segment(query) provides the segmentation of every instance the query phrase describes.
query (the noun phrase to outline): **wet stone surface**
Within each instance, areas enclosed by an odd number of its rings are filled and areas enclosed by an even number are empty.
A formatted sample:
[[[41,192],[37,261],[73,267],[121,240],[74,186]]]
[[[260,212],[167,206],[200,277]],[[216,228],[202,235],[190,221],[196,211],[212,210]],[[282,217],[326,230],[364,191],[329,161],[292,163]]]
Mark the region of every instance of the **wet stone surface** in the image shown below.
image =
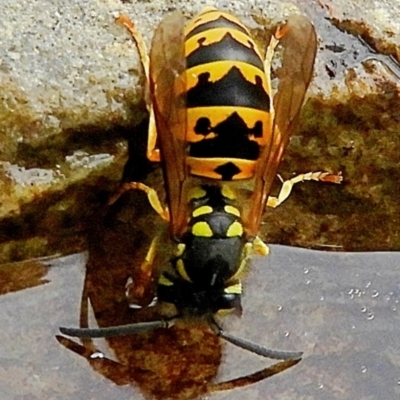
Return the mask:
[[[155,320],[173,315],[174,311],[162,304],[146,307],[155,294],[156,277],[167,265],[172,252],[164,221],[154,218],[150,225],[148,215],[151,211],[143,192],[134,192],[122,198],[95,224],[88,238],[88,251],[64,257],[3,265],[0,269],[1,307],[0,323],[2,327],[0,389],[4,400],[27,396],[32,398],[99,399],[115,398],[172,399],[212,398],[219,399],[265,398],[266,392],[271,399],[296,399],[305,395],[311,399],[371,399],[371,394],[378,393],[385,398],[396,398],[399,393],[399,360],[400,340],[397,334],[400,305],[400,253],[334,253],[273,246],[268,257],[254,257],[243,277],[243,312],[241,317],[235,314],[217,318],[226,332],[273,349],[304,352],[303,358],[297,366],[277,364],[276,371],[286,370],[268,378],[273,362],[237,348],[219,339],[204,322],[196,319],[179,322],[175,327],[117,338],[82,340],[61,335],[58,327],[103,327]],[[143,274],[143,261],[155,234],[159,235],[154,264],[150,275]]]
[[[255,259],[244,281],[243,316],[223,316],[220,321],[226,331],[271,348],[304,351],[304,356],[299,364],[277,375],[254,384],[223,391],[221,383],[265,369],[271,362],[222,342],[204,325],[195,321],[184,323],[170,329],[118,338],[82,342],[59,335],[58,326],[79,326],[80,307],[88,308],[86,319],[91,327],[155,319],[159,310],[155,309],[135,311],[128,307],[124,286],[128,277],[135,272],[127,265],[126,252],[118,251],[113,255],[114,265],[99,249],[58,259],[2,266],[0,270],[1,285],[9,290],[0,296],[2,331],[0,389],[4,400],[21,398],[98,399],[116,398],[123,399],[187,399],[205,396],[212,399],[264,399],[267,392],[269,399],[348,399],[397,398],[399,394],[399,337],[396,333],[399,325],[400,287],[398,272],[400,265],[400,253],[329,253],[271,245],[271,256]],[[10,269],[19,272],[18,277],[9,273]]]
[[[168,9],[181,8],[189,19],[201,6],[176,1],[150,2],[88,1],[83,8],[78,1],[61,6],[55,1],[26,3],[2,2],[1,13],[8,16],[2,23],[3,39],[0,74],[1,99],[0,198],[0,245],[2,262],[84,249],[84,237],[93,216],[99,213],[107,198],[119,183],[127,156],[127,148],[144,148],[145,125],[138,126],[145,116],[143,80],[136,49],[124,28],[115,23],[114,17],[122,12],[136,20],[148,44],[157,23]],[[398,40],[399,2],[370,1],[361,9],[356,2],[329,1],[319,2],[284,2],[270,1],[230,2],[221,0],[214,5],[236,14],[253,29],[261,47],[265,48],[267,32],[276,22],[300,8],[307,13],[316,26],[319,43],[314,76],[298,129],[292,138],[279,172],[285,180],[295,173],[323,170],[343,173],[344,181],[341,186],[308,183],[297,185],[292,197],[279,209],[267,212],[261,233],[267,242],[322,249],[333,248],[340,250],[395,250],[400,248],[397,217],[399,213],[398,169],[399,161],[399,115]],[[163,187],[158,175],[149,177],[149,183]],[[135,175],[145,176],[146,168]]]

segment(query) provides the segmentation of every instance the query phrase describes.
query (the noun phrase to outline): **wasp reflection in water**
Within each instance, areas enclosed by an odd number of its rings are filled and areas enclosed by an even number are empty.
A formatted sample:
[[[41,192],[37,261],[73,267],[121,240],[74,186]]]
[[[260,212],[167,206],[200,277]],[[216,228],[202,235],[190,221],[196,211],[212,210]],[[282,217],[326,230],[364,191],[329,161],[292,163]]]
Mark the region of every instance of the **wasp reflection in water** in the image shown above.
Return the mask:
[[[196,320],[183,322],[168,329],[157,329],[146,332],[125,336],[107,338],[107,346],[103,350],[95,346],[92,339],[82,339],[79,343],[61,336],[56,337],[60,343],[72,351],[86,358],[93,369],[118,385],[137,385],[146,397],[162,399],[173,398],[193,398],[210,391],[225,390],[254,383],[280,372],[298,363],[300,360],[289,360],[280,362],[252,374],[229,381],[215,383],[222,358],[221,338],[217,337],[207,323]],[[131,277],[143,273],[141,261],[146,256],[145,252],[155,233],[167,227],[162,223],[151,223],[153,212],[148,204],[145,194],[139,191],[134,191],[123,197],[110,209],[103,224],[99,223],[90,237],[89,259],[87,265],[81,303],[80,326],[84,328],[89,326],[89,309],[92,308],[94,316],[99,327],[117,326],[131,323],[155,320],[169,312],[157,304],[153,307],[131,307],[126,296],[126,284],[131,281]],[[138,290],[151,294],[145,302],[154,296],[157,282],[150,278],[141,282],[148,285]],[[159,243],[158,249],[162,248],[166,256],[170,253],[163,243]],[[104,355],[110,351],[115,354],[112,358]],[[131,295],[137,289],[131,284]],[[160,261],[165,255],[158,254]]]

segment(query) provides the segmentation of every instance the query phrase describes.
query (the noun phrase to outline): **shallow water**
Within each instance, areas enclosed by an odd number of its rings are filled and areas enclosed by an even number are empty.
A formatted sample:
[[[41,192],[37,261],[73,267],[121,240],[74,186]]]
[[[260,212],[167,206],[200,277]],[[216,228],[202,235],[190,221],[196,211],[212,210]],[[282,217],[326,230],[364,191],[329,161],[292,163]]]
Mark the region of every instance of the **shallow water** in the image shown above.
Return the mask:
[[[395,399],[400,394],[400,338],[398,334],[400,319],[400,253],[327,253],[272,245],[270,257],[255,259],[244,281],[243,316],[228,316],[220,319],[226,331],[268,347],[286,350],[302,350],[306,353],[299,364],[278,375],[249,386],[223,392],[205,393],[219,388],[212,384],[240,377],[272,365],[270,361],[223,343],[204,327],[194,324],[124,338],[100,339],[84,345],[77,339],[57,338],[59,326],[79,326],[81,300],[89,298],[89,326],[104,325],[153,318],[152,312],[130,311],[124,300],[124,290],[118,291],[121,270],[109,268],[104,272],[108,285],[101,279],[102,268],[92,271],[92,278],[86,272],[87,252],[45,261],[3,266],[0,271],[1,285],[10,289],[0,297],[1,310],[0,323],[2,328],[0,389],[3,399],[89,399],[192,398],[198,396],[220,399],[252,398],[287,399]],[[11,269],[19,273],[10,275]]]

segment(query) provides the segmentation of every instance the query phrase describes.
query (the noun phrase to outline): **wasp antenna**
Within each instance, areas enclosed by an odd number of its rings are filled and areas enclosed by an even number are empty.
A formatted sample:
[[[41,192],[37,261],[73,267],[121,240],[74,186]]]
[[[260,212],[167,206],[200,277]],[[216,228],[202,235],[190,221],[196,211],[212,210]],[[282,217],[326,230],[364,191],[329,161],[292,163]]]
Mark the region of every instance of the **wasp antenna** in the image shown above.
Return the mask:
[[[125,336],[136,333],[143,332],[159,328],[169,328],[174,325],[177,319],[176,317],[166,320],[166,319],[125,325],[111,327],[101,328],[70,328],[60,327],[60,332],[66,335],[71,337],[88,338],[101,338],[112,337]]]
[[[237,337],[225,332],[219,327],[215,321],[212,321],[212,327],[215,333],[227,341],[234,345],[250,352],[267,358],[279,360],[300,360],[304,352],[291,352],[283,351],[268,349],[264,347],[244,339]]]

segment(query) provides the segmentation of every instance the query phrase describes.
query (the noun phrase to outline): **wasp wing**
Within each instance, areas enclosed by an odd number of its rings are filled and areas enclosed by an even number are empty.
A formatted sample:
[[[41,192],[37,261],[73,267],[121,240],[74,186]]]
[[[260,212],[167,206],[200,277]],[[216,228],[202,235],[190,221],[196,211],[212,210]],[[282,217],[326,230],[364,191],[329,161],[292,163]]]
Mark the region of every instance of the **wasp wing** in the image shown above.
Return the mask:
[[[256,236],[260,223],[273,182],[276,176],[279,164],[299,116],[307,88],[312,77],[317,44],[315,29],[310,20],[306,16],[296,15],[290,17],[283,29],[284,35],[280,41],[283,47],[282,65],[277,73],[279,81],[277,93],[274,98],[275,119],[270,144],[264,148],[257,166],[254,190],[251,202],[252,206],[247,215],[245,223],[250,236]]]
[[[164,176],[170,215],[170,227],[172,236],[176,237],[180,235],[186,224],[186,214],[187,202],[183,192],[183,187],[187,174],[185,136],[187,122],[185,94],[186,87],[185,76],[186,64],[184,42],[184,18],[180,12],[176,11],[165,16],[155,32],[150,53],[150,93],[154,109],[157,132],[162,158]]]

